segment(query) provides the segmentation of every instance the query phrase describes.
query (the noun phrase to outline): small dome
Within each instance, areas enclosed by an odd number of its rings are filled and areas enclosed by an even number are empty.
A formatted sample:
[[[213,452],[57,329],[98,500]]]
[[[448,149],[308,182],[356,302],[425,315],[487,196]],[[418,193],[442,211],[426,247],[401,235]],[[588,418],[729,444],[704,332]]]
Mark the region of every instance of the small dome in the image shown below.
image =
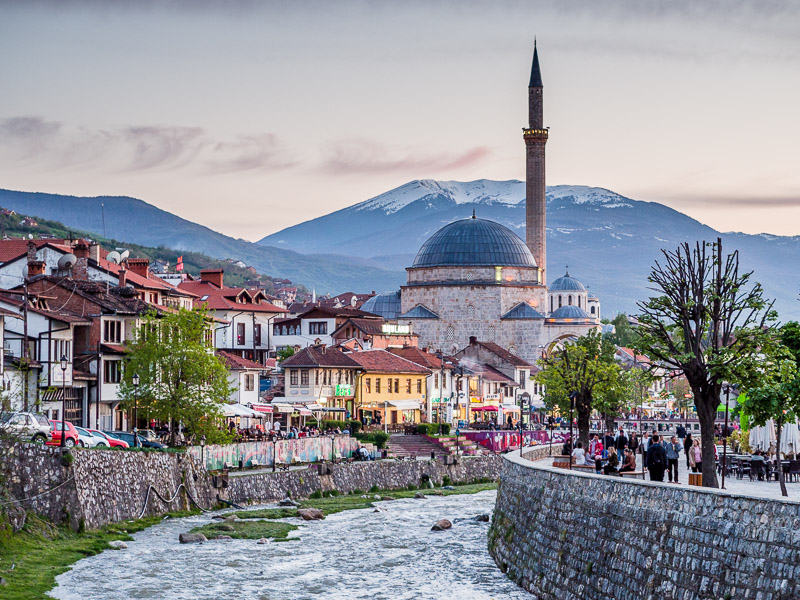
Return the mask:
[[[366,301],[360,308],[360,310],[378,315],[388,320],[395,320],[399,316],[401,303],[400,295],[400,291],[388,291],[374,296]]]
[[[550,286],[548,286],[549,291],[586,291],[584,285],[578,280],[570,276],[567,271],[564,276],[554,280]]]
[[[584,310],[574,305],[567,305],[559,308],[549,315],[549,319],[593,319]]]
[[[455,266],[499,266],[536,267],[535,259],[523,241],[509,229],[499,223],[479,218],[473,218],[456,221],[445,226],[432,235],[421,247],[414,260],[413,267]]]

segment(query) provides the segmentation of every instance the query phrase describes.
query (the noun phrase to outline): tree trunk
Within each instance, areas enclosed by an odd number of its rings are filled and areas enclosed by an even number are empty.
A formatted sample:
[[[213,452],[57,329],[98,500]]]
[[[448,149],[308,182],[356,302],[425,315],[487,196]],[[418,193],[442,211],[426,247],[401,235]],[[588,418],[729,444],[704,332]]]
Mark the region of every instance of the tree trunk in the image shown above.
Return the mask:
[[[718,483],[716,473],[714,423],[716,416],[716,409],[719,403],[719,389],[716,385],[703,390],[699,394],[695,392],[695,403],[700,423],[702,458],[702,475],[703,487],[718,488]]]
[[[583,396],[579,396],[576,400],[577,419],[578,431],[578,441],[581,442],[584,449],[588,449],[589,441],[590,422],[591,412],[591,398],[587,399]]]
[[[618,413],[613,413],[611,414],[605,414],[604,419],[606,431],[615,431],[615,420]]]
[[[782,496],[787,497],[788,493],[786,486],[780,455],[780,448],[782,428],[782,421],[778,420],[776,422],[776,462],[778,473],[778,478]]]

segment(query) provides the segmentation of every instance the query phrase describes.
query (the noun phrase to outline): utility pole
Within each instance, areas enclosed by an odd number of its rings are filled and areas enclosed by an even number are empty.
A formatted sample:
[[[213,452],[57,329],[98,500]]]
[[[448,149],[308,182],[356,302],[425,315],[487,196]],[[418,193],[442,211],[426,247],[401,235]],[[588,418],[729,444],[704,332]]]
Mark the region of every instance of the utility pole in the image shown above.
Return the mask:
[[[29,369],[28,324],[28,307],[29,303],[28,288],[28,273],[26,272],[23,283],[24,294],[23,295],[23,324],[22,357],[23,389],[23,404],[25,412],[29,410]]]

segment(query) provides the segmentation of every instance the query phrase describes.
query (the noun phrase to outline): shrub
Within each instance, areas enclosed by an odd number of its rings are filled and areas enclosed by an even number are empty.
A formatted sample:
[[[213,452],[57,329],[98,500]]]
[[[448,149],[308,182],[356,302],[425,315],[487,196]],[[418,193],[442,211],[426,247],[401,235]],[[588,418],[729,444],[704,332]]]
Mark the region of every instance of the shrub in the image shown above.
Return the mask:
[[[444,477],[443,475],[442,484],[444,486],[448,486],[452,485],[452,481],[450,477],[446,475]]]
[[[369,490],[370,493],[376,493],[380,490],[379,489],[377,485],[373,485]]]
[[[418,487],[413,484],[409,483],[406,487],[407,490],[410,491],[416,490],[417,488]]]
[[[322,427],[323,431],[329,429],[334,429],[339,428],[340,430],[344,430],[348,428],[348,422],[344,421],[332,420],[322,420]]]
[[[352,434],[356,434],[360,432],[362,427],[362,423],[360,421],[356,420],[351,420],[349,423],[349,429],[351,433]]]
[[[352,495],[362,495],[366,493],[362,490],[357,488],[355,489],[354,489],[349,493]]]
[[[446,436],[450,434],[451,427],[451,423],[443,423],[440,425],[441,433],[441,434]]]
[[[416,430],[417,434],[419,434],[424,435],[429,433],[428,424],[418,424],[416,428]]]
[[[388,443],[389,436],[387,433],[380,431],[371,434],[374,443],[379,450],[385,448],[387,441]]]
[[[315,499],[324,497],[321,490],[317,490],[310,494],[309,498]]]

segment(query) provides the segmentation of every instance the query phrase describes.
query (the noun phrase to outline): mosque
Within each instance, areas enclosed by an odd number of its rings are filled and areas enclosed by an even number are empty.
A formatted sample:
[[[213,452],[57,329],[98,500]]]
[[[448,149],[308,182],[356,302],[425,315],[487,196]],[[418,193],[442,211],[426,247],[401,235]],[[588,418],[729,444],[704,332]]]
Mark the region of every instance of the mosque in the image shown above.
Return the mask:
[[[407,273],[407,283],[397,292],[389,292],[374,297],[362,306],[363,310],[380,314],[401,324],[410,324],[419,336],[419,345],[452,354],[468,345],[471,335],[482,341],[495,342],[512,353],[532,363],[540,358],[543,352],[561,340],[578,337],[599,326],[600,310],[599,299],[590,296],[582,283],[567,273],[547,285],[546,249],[545,152],[549,131],[543,124],[543,89],[538,53],[535,46],[528,92],[529,108],[529,124],[523,131],[526,153],[526,241],[501,224],[476,217],[455,221],[441,228],[422,245]]]

